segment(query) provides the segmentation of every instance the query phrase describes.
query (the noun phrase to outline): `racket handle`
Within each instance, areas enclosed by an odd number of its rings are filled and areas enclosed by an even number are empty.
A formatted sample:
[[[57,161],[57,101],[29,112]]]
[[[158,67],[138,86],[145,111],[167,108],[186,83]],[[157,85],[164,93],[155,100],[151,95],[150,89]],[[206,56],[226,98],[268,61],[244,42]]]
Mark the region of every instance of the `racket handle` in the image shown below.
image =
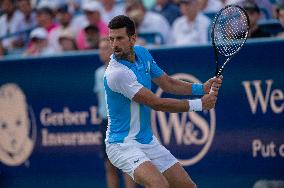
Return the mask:
[[[212,86],[211,86],[209,94],[214,93],[213,89],[212,89],[214,84],[216,84],[216,82],[213,82]]]
[[[210,94],[212,94],[214,92],[212,88],[212,86],[209,93]]]
[[[213,88],[213,86],[216,87],[216,84],[217,84],[217,86],[219,85],[215,81],[212,84],[210,89],[209,94],[213,93],[214,92],[212,88]],[[215,77],[220,78],[221,80],[223,79],[223,76],[222,75],[218,75]],[[222,72],[223,69],[220,69],[221,71]],[[220,72],[220,71],[219,71]],[[218,87],[217,88],[218,88]]]

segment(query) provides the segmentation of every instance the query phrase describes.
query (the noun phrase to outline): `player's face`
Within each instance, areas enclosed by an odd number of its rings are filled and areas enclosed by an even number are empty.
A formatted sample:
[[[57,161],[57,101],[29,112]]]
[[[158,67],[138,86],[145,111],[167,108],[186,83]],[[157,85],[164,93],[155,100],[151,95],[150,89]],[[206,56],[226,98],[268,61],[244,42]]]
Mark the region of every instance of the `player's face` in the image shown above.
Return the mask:
[[[116,58],[121,59],[128,59],[129,55],[131,55],[133,52],[133,47],[135,43],[136,39],[136,35],[130,36],[129,37],[126,31],[126,28],[120,28],[118,29],[110,29],[109,32],[109,38],[111,47]]]

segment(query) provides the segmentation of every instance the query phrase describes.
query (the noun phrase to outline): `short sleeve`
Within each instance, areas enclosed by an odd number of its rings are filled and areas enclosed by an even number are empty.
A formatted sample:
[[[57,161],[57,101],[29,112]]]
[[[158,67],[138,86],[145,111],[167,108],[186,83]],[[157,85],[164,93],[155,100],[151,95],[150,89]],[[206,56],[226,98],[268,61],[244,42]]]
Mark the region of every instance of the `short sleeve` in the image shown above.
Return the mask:
[[[150,64],[150,73],[152,78],[157,78],[161,76],[162,76],[162,75],[164,72],[157,64],[153,58]]]
[[[151,78],[157,78],[163,75],[164,71],[159,67],[154,59],[150,53],[146,48],[141,48],[144,50],[144,54],[145,54],[147,58],[147,62],[149,63],[148,67],[150,68],[150,72]]]
[[[106,77],[107,79],[107,83],[110,89],[115,92],[119,93],[123,95],[131,100],[134,96],[143,86],[143,85],[138,82],[137,79],[137,78],[133,72],[129,69],[123,69],[121,68],[110,74]]]

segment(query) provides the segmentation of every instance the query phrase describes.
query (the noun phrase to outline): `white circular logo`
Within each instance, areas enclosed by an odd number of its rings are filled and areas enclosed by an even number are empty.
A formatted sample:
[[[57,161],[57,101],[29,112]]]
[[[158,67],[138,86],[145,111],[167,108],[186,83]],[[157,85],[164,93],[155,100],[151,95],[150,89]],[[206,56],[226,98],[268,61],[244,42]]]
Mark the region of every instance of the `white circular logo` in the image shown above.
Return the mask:
[[[211,111],[195,112],[173,113],[157,112],[152,109],[151,116],[151,123],[153,131],[156,136],[165,147],[170,147],[172,152],[178,159],[182,165],[187,166],[195,164],[199,161],[205,156],[209,149],[213,140],[215,130],[216,118],[214,109],[209,110]],[[172,76],[174,78],[182,80],[191,82],[200,83],[198,79],[189,74],[179,73]],[[163,95],[163,90],[159,87],[156,92],[156,95],[161,96]]]
[[[33,149],[36,138],[36,127],[34,115],[31,108],[30,109],[26,101],[26,98],[23,92],[17,85],[12,83],[8,83],[0,87],[0,161],[9,166],[17,166],[23,164],[28,158],[31,154]]]

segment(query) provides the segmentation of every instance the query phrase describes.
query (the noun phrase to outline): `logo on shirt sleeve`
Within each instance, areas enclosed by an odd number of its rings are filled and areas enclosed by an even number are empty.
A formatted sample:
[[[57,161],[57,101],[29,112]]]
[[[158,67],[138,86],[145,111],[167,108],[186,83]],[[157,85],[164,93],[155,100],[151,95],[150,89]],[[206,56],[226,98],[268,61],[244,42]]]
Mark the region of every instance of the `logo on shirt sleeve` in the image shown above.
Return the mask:
[[[146,74],[150,73],[150,61],[147,61],[147,66],[146,71],[145,69]]]

